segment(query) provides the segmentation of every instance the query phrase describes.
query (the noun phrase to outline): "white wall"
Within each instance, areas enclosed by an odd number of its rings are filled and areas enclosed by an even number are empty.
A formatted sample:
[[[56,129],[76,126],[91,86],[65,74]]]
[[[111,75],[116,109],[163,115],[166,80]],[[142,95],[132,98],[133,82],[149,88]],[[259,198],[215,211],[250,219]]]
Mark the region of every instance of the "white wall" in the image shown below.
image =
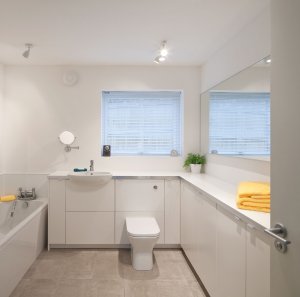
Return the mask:
[[[6,173],[27,172],[51,172],[57,170],[70,170],[76,167],[88,167],[90,159],[95,159],[95,170],[182,170],[183,157],[117,157],[105,158],[101,157],[100,136],[100,100],[101,90],[140,90],[163,89],[182,89],[184,93],[184,152],[199,151],[200,147],[200,68],[196,67],[115,67],[105,66],[68,67],[42,66],[38,67],[18,66],[7,66],[5,74],[5,95],[6,109],[5,120],[10,123],[7,127],[4,151],[5,155],[4,168]],[[81,146],[79,151],[74,150],[68,154],[64,152],[63,145],[58,142],[58,135],[64,130],[71,130],[77,137],[77,141],[73,144]],[[64,71],[72,69],[79,74],[79,82],[74,86],[66,86],[61,82]]]
[[[268,6],[260,15],[244,28],[233,39],[228,41],[224,46],[210,57],[202,67],[202,73],[201,88],[203,93],[212,87],[251,65],[256,63],[263,58],[269,55],[271,51],[270,42],[271,35],[270,22],[270,9]]]
[[[257,66],[252,66],[242,71],[230,78],[219,84],[211,89],[216,90],[235,91],[250,92],[270,92],[270,78],[271,72],[270,74],[271,67]]]
[[[254,64],[270,54],[270,9],[268,8],[251,23],[241,30],[239,34],[208,59],[201,69],[201,89],[203,93],[214,86],[233,76],[233,75]],[[270,162],[216,155],[208,155],[207,158],[206,172],[219,178],[235,184],[244,180],[269,180],[270,172]],[[206,154],[208,139],[208,100],[204,94],[201,98],[201,152]],[[243,90],[253,89],[253,87],[239,79],[239,84]],[[235,79],[222,83],[223,88],[233,88],[232,82],[236,83]],[[243,80],[248,77],[254,77],[249,71],[244,75]],[[264,88],[265,82],[259,87]],[[264,77],[266,74],[260,74]]]

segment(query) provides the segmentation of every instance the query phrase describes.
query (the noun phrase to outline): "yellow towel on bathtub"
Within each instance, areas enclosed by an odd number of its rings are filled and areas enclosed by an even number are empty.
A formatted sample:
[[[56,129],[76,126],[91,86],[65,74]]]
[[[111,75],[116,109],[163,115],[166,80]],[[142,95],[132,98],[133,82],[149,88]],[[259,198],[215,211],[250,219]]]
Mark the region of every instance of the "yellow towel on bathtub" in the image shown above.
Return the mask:
[[[16,196],[14,195],[8,195],[4,196],[1,196],[0,199],[1,202],[7,202],[16,200]]]
[[[237,207],[241,209],[258,211],[265,212],[270,212],[270,184],[263,182],[241,182],[238,187],[237,200]]]

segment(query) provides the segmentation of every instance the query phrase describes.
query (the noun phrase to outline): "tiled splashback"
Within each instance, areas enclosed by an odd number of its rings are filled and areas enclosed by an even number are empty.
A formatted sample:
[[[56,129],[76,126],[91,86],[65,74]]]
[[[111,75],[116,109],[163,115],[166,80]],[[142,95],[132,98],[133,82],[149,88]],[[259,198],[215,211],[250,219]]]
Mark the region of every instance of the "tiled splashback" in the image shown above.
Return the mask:
[[[47,198],[48,196],[48,177],[47,179],[48,174],[3,174],[0,178],[0,192],[1,190],[1,184],[2,186],[2,194],[6,195],[11,194],[17,194],[18,192],[18,188],[21,187],[24,189],[31,190],[31,188],[35,187],[37,196],[41,198]],[[2,184],[1,182],[2,179]]]

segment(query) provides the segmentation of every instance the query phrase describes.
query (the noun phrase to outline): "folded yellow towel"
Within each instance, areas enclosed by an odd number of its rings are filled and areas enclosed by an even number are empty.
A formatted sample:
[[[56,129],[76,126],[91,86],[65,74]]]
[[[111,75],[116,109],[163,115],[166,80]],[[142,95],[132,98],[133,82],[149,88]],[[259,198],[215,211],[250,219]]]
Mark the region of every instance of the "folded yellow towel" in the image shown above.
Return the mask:
[[[4,196],[1,196],[0,199],[1,202],[7,202],[16,200],[16,196],[14,195],[8,195]]]
[[[258,211],[265,212],[270,212],[270,184],[263,182],[241,182],[238,188],[237,199],[237,207],[241,209]]]
[[[264,182],[242,182],[239,184],[238,191],[238,195],[241,197],[260,196],[270,196],[270,183]]]

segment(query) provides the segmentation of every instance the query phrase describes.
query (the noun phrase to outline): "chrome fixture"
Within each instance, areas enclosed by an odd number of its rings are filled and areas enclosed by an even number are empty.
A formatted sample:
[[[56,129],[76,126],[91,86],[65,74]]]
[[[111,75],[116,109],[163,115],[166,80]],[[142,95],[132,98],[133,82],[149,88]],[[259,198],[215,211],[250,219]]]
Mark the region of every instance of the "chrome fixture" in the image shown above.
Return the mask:
[[[272,228],[263,230],[266,231],[264,232],[276,239],[274,243],[275,247],[279,252],[284,253],[287,251],[287,248],[290,243],[291,245],[291,241],[285,239],[287,235],[287,231],[284,225],[280,223],[278,223]]]
[[[90,160],[90,171],[94,171],[94,160]]]
[[[30,43],[26,43],[25,46],[27,48],[23,53],[23,57],[25,58],[29,58],[30,53],[31,49],[33,46],[34,45]]]
[[[271,56],[269,56],[263,59],[263,60],[265,64],[271,64],[272,61]]]
[[[66,145],[64,149],[66,151],[64,152],[69,152],[73,149],[75,149],[79,150],[79,146],[74,146]]]
[[[12,217],[13,217],[15,212],[17,202],[15,199],[13,202],[12,209],[10,215]]]
[[[75,140],[76,138],[72,132],[67,131],[63,131],[58,137],[61,143],[65,145],[65,149],[64,147],[65,152],[69,152],[73,149],[75,149],[79,150],[79,146],[71,146]]]
[[[24,192],[21,186],[18,190],[19,190],[19,194],[17,195],[17,199],[20,200],[35,200],[37,197],[36,193],[35,188],[31,188],[33,189],[31,191],[27,191],[25,188]]]
[[[159,52],[159,53],[154,60],[154,62],[158,64],[165,61],[168,54],[168,50],[166,46],[167,41],[166,43],[165,39],[163,42],[162,40],[161,46]]]

